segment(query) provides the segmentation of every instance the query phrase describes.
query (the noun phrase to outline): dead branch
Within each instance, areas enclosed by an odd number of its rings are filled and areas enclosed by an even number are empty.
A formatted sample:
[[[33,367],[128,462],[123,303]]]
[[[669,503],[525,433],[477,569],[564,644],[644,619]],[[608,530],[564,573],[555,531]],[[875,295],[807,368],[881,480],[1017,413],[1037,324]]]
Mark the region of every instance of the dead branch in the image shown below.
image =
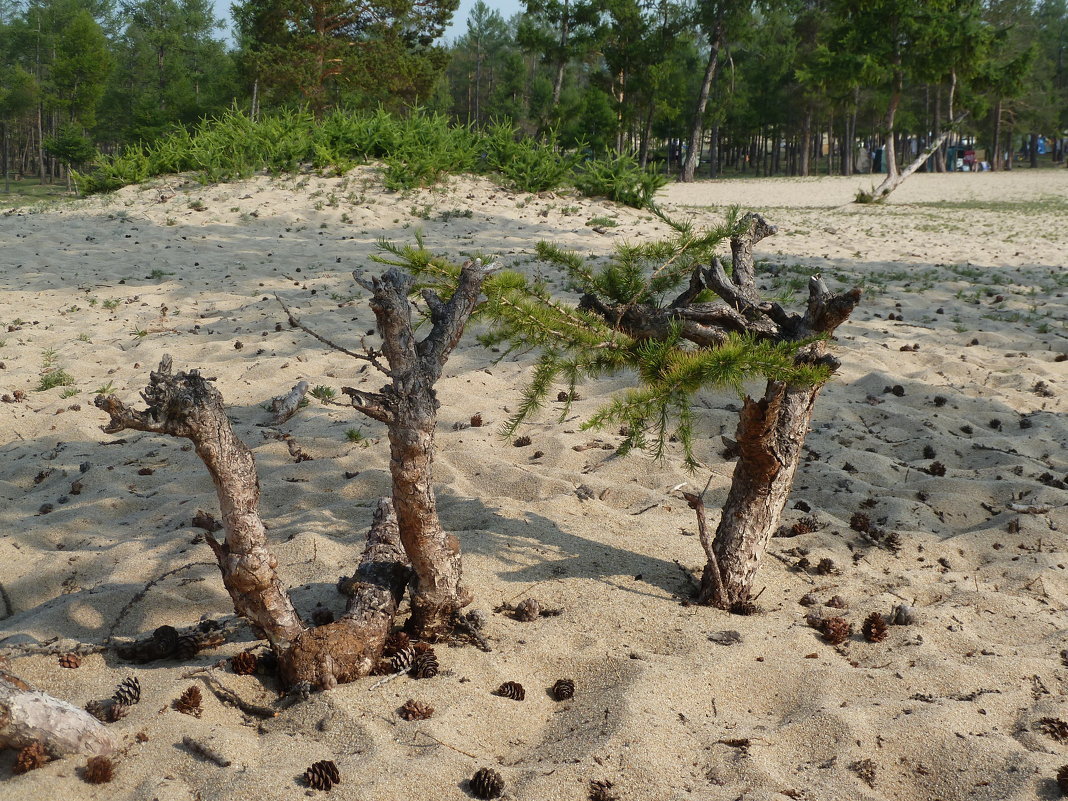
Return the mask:
[[[172,374],[171,356],[164,356],[159,369],[151,373],[150,383],[141,396],[150,406],[143,412],[130,409],[115,396],[97,396],[95,404],[109,414],[111,421],[104,429],[108,434],[131,429],[171,435],[190,439],[212,477],[219,497],[225,541],[220,543],[210,536],[204,537],[214,552],[236,611],[262,630],[276,651],[283,651],[304,628],[276,573],[277,562],[266,547],[266,530],[257,510],[260,490],[253,455],[235,434],[224,410],[221,396],[197,370]]]
[[[365,352],[358,352],[352,351],[332,341],[306,326],[297,318],[275,292],[275,298],[287,314],[289,324],[298,328],[332,349],[356,359],[366,361],[384,374],[389,375],[389,370],[376,359],[380,353],[375,351],[371,348],[365,348]]]
[[[281,425],[291,418],[299,408],[309,387],[308,381],[300,380],[289,393],[273,398],[270,404],[270,410],[274,416],[270,421],[270,425]]]

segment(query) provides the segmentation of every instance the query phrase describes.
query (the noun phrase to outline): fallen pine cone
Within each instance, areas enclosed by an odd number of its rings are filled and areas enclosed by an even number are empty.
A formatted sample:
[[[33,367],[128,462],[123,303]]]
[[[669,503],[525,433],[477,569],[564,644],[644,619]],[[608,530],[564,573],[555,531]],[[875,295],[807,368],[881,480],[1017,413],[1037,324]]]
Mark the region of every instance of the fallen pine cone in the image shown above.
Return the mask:
[[[257,673],[259,660],[255,653],[248,651],[243,651],[231,657],[230,662],[233,673],[240,675],[253,675]]]
[[[188,661],[194,659],[203,646],[201,638],[195,635],[189,634],[183,634],[178,637],[175,645],[174,654],[179,661]]]
[[[411,666],[410,672],[413,677],[417,679],[427,679],[435,677],[439,671],[439,663],[436,657],[435,651],[431,648],[416,656]]]
[[[879,612],[872,612],[864,621],[862,625],[862,632],[864,637],[868,642],[875,643],[883,641],[888,636],[888,626],[884,617]]]
[[[404,631],[397,631],[389,635],[386,639],[383,651],[383,656],[390,657],[403,650],[410,648],[411,644],[409,636]]]
[[[408,721],[429,719],[433,714],[434,708],[426,704],[410,699],[400,708],[399,714],[402,718]]]
[[[496,691],[496,695],[518,701],[523,701],[525,698],[525,691],[523,687],[520,683],[513,681],[506,681]]]
[[[852,625],[844,617],[833,617],[823,620],[819,628],[826,641],[833,645],[841,644],[847,640],[852,634],[853,630]]]
[[[58,656],[58,663],[62,668],[75,669],[79,668],[81,664],[80,657],[74,653],[69,653]]]
[[[110,759],[104,756],[95,756],[89,758],[86,766],[83,771],[83,778],[87,783],[94,784],[108,783],[113,779],[114,771],[114,766]]]
[[[559,701],[569,700],[573,698],[575,688],[573,679],[559,679],[554,684],[551,691],[554,700]]]
[[[504,781],[500,774],[489,768],[479,768],[470,781],[471,790],[477,798],[486,800],[496,798],[503,794],[505,786]]]
[[[312,789],[328,791],[336,784],[340,783],[340,776],[339,771],[335,763],[329,760],[322,760],[314,763],[307,769],[304,775],[305,780]]]
[[[588,797],[590,801],[618,801],[618,797],[612,790],[613,782],[606,780],[591,780],[589,786]]]
[[[18,756],[12,770],[14,774],[22,774],[39,768],[51,760],[47,751],[41,742],[36,741],[24,747],[19,751]]]
[[[126,677],[118,686],[112,698],[117,704],[123,704],[129,706],[138,703],[140,699],[141,689],[139,681],[136,677]]]
[[[528,598],[517,605],[514,612],[515,619],[524,622],[531,622],[539,618],[541,613],[540,605],[538,601],[532,598]]]
[[[1059,768],[1056,774],[1056,781],[1063,797],[1068,797],[1068,763]]]
[[[185,690],[180,697],[173,702],[173,706],[176,711],[199,718],[202,713],[202,694],[199,688],[194,685]]]

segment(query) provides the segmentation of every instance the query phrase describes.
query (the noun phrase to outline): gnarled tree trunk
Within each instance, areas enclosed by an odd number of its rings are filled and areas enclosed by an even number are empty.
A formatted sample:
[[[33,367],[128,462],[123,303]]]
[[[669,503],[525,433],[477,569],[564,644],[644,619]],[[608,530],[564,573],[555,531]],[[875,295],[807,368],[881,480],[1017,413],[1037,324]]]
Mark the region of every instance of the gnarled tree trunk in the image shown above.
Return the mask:
[[[266,529],[258,513],[259,485],[253,454],[234,432],[224,410],[222,395],[197,370],[173,374],[171,358],[166,355],[141,396],[149,405],[145,411],[132,410],[114,396],[98,396],[94,403],[112,418],[103,431],[113,434],[128,428],[190,439],[211,475],[219,499],[225,541],[204,535],[215,555],[236,611],[263,633],[279,660],[283,677],[289,684],[304,681],[325,689],[369,673],[381,651],[409,576],[388,502],[381,502],[357,576],[360,592],[350,601],[348,613],[335,623],[308,631],[297,613],[277,573],[277,561],[267,546]]]
[[[431,331],[421,340],[416,339],[412,323],[412,308],[409,298],[413,277],[395,268],[369,282],[356,273],[355,279],[372,293],[371,303],[383,341],[382,353],[389,365],[385,372],[392,381],[378,393],[368,393],[348,387],[342,388],[356,409],[386,424],[390,443],[393,495],[402,543],[413,567],[412,616],[407,627],[418,638],[432,640],[451,630],[456,613],[473,599],[463,582],[459,539],[444,530],[438,516],[433,488],[434,438],[439,404],[434,387],[477,302],[482,284],[489,271],[478,260],[464,264],[456,291],[447,302],[427,289],[421,294],[430,311]]]
[[[697,512],[701,542],[707,558],[698,598],[699,602],[730,610],[749,602],[753,580],[792,487],[816,397],[823,384],[795,384],[769,380],[762,399],[745,398],[737,432],[739,456],[726,503],[714,537],[707,534],[702,497],[686,494],[687,503]],[[817,336],[827,337],[848,318],[861,296],[859,288],[840,294],[831,292],[818,275],[810,279],[808,307],[803,315],[789,313],[777,303],[761,300],[756,288],[753,249],[758,242],[778,231],[758,214],[746,214],[731,240],[733,270],[730,277],[717,259],[709,268],[696,267],[686,290],[666,308],[635,304],[622,308],[607,306],[588,294],[579,303],[636,338],[664,339],[675,330],[699,347],[716,347],[726,342],[730,334],[747,333],[764,340],[798,343],[796,362],[838,368],[838,361],[826,352],[826,339],[811,340]],[[713,290],[725,302],[696,304],[694,300],[705,288]]]

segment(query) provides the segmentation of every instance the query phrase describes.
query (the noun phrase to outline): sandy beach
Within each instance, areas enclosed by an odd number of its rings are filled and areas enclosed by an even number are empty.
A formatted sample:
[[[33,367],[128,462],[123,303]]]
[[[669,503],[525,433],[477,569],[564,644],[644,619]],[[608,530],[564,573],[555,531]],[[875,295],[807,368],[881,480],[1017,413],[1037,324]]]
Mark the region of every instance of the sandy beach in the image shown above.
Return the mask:
[[[176,712],[171,702],[200,679],[189,674],[257,644],[249,629],[189,662],[125,663],[111,652],[88,654],[77,669],[62,668],[54,655],[18,655],[25,644],[93,645],[234,615],[214,559],[192,519],[199,509],[218,514],[211,479],[185,442],[141,433],[104,434],[93,394],[106,389],[133,405],[162,356],[215,377],[237,431],[256,455],[272,549],[300,612],[345,609],[334,583],[357,565],[376,500],[390,489],[384,426],[315,398],[281,427],[268,427],[264,405],[302,379],[340,394],[343,384],[378,389],[377,376],[287,324],[276,293],[311,327],[338,344],[376,343],[373,316],[351,271],[383,269],[370,259],[380,238],[406,243],[420,230],[428,247],[458,259],[478,251],[509,267],[546,275],[533,250],[542,239],[592,255],[668,231],[653,214],[567,193],[517,194],[481,178],[456,177],[429,191],[389,192],[372,165],[338,177],[270,175],[217,186],[178,176],[55,207],[0,212],[0,645],[12,673],[77,706],[108,696],[126,675],[140,679],[142,700],[111,728],[124,740],[113,783],[93,787],[79,777],[85,759],[71,758],[13,777],[14,753],[0,754],[0,799],[246,800],[305,798],[304,771],[315,760],[335,760],[343,779],[329,797],[365,801],[470,799],[468,779],[482,765],[499,770],[514,801],[581,801],[599,779],[622,801],[1026,801],[1061,797],[1053,777],[1068,753],[1049,725],[1068,714],[1068,170],[912,176],[885,206],[849,203],[868,178],[753,179],[669,185],[657,197],[667,214],[712,223],[732,204],[764,214],[780,231],[757,246],[767,292],[802,305],[808,276],[817,271],[834,287],[862,286],[866,296],[833,347],[843,367],[821,395],[784,524],[815,515],[815,531],[773,540],[758,578],[760,615],[736,616],[687,603],[704,558],[679,484],[700,490],[712,474],[707,503],[714,524],[734,466],[719,454],[736,423],[737,396],[708,392],[698,402],[700,473],[688,473],[676,447],[661,465],[642,455],[615,456],[619,433],[579,428],[627,376],[586,384],[566,420],[555,403],[524,430],[532,444],[518,448],[497,434],[531,375],[532,357],[487,352],[469,330],[441,379],[436,478],[442,521],[462,541],[465,573],[494,651],[439,646],[442,673],[430,680],[366,678],[317,695],[266,720],[245,715],[206,691],[201,718]],[[805,623],[809,592],[823,603],[838,595],[858,634],[834,647]],[[225,665],[216,672],[225,686],[251,702],[270,705],[278,695],[273,680],[233,674]],[[873,644],[858,633],[865,616],[913,605],[916,619]],[[858,511],[900,538],[896,553],[867,541],[849,523]],[[562,612],[528,624],[493,610],[527,597]],[[213,744],[232,764],[222,768],[182,746],[185,735]],[[404,721],[396,713],[409,697],[435,707],[428,721]],[[557,703],[546,690],[560,677],[575,680],[575,699]],[[491,694],[505,680],[526,686],[522,703]],[[43,375],[61,367],[73,383],[39,391]],[[801,558],[835,563],[824,576],[795,567]],[[295,462],[289,440],[313,458]]]

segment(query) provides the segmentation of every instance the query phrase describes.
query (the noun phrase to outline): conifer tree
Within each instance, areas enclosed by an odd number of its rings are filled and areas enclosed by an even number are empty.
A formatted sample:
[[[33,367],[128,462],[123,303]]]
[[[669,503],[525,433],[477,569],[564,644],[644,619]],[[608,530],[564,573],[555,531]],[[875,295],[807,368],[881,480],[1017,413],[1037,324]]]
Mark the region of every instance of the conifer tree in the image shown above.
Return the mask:
[[[669,221],[676,233],[671,240],[620,246],[610,262],[600,265],[545,242],[537,247],[539,258],[559,266],[582,297],[577,305],[551,297],[545,284],[511,271],[491,275],[482,286],[487,299],[476,312],[493,326],[482,342],[540,352],[533,376],[504,433],[512,433],[542,406],[556,383],[565,384],[570,398],[579,379],[632,370],[638,385],[609,401],[584,424],[586,428],[622,425],[627,434],[619,452],[640,449],[663,459],[670,439],[676,438],[691,469],[701,467],[694,450],[694,395],[707,388],[731,388],[741,394],[744,380],[766,378],[762,398],[745,396],[737,430],[738,463],[715,537],[705,528],[703,498],[692,494],[686,498],[696,511],[707,560],[698,601],[736,611],[749,605],[754,576],[790,492],[816,397],[840,363],[827,350],[827,339],[849,316],[861,296],[859,288],[837,294],[817,275],[810,278],[808,303],[803,313],[789,313],[776,302],[762,300],[756,291],[753,245],[777,230],[758,215],[732,213],[723,224],[707,232]],[[450,288],[459,280],[459,268],[418,249],[396,250],[408,268],[432,285]],[[715,255],[716,248],[727,239],[731,249],[730,273]]]

